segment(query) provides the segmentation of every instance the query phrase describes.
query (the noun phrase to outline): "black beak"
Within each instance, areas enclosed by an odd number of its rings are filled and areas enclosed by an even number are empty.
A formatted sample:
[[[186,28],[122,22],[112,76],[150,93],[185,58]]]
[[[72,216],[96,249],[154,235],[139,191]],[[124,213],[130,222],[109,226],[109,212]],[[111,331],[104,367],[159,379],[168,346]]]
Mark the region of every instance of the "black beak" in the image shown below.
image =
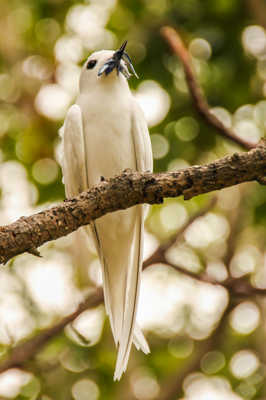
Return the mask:
[[[131,74],[129,72],[126,66],[121,64],[121,62],[122,58],[129,67],[133,74],[138,78],[138,76],[134,68],[131,60],[129,56],[125,51],[126,45],[127,45],[127,41],[126,40],[118,50],[114,52],[113,56],[100,68],[98,72],[98,76],[102,75],[104,72],[106,76],[109,75],[115,68],[117,71],[118,75],[120,71],[122,73],[127,77],[125,78],[129,78]]]
[[[120,61],[122,59],[127,43],[127,41],[126,41],[121,45],[120,49],[115,52],[113,57],[118,59]]]

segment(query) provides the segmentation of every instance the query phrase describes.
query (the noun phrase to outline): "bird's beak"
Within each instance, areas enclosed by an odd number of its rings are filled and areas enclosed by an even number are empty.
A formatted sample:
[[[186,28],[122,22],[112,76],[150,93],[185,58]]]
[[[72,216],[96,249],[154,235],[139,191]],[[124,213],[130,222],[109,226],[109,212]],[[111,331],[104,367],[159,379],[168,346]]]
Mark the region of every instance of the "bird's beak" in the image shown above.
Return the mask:
[[[130,72],[128,70],[127,65],[128,65],[133,74],[138,78],[138,76],[134,68],[131,60],[129,56],[125,51],[126,45],[127,45],[127,41],[126,40],[118,50],[114,52],[113,56],[100,68],[98,72],[98,76],[101,76],[104,72],[106,76],[109,75],[116,68],[117,72],[118,75],[120,71],[127,79],[131,76]]]

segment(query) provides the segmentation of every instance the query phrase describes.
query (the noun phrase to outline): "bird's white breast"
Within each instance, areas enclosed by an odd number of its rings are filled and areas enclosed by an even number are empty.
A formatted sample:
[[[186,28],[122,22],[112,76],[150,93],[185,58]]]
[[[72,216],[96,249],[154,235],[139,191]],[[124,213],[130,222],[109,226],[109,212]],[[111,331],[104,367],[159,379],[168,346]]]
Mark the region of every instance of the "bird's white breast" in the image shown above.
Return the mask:
[[[105,90],[97,90],[91,94],[81,94],[77,102],[82,109],[84,137],[86,152],[86,168],[88,176],[89,186],[99,183],[100,177],[108,178],[120,173],[127,168],[136,169],[136,160],[133,140],[131,128],[131,102],[132,98],[130,92],[121,90],[119,87]]]

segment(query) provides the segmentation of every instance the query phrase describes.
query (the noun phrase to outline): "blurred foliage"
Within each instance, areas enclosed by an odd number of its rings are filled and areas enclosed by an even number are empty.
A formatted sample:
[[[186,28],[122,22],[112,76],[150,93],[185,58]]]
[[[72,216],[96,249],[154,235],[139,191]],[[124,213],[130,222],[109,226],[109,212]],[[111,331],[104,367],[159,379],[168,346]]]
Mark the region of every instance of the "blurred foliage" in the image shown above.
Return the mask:
[[[133,78],[128,82],[143,107],[150,126],[155,160],[155,171],[175,170],[190,165],[207,162],[240,149],[217,135],[214,129],[198,118],[187,89],[181,63],[171,53],[159,33],[161,25],[169,24],[177,28],[192,54],[197,77],[215,114],[238,133],[255,142],[265,135],[266,125],[266,33],[259,23],[266,22],[263,0],[120,0],[69,1],[57,0],[1,0],[0,5],[0,149],[1,224],[5,224],[24,214],[30,213],[64,198],[61,169],[59,165],[60,151],[58,132],[67,109],[75,99],[80,65],[92,51],[104,48],[117,48],[123,40],[128,39],[128,52],[134,61],[140,80]],[[185,371],[198,374],[186,378],[169,398],[204,399],[262,399],[266,397],[265,376],[265,300],[255,298],[240,300],[220,286],[192,280],[165,266],[155,266],[145,270],[140,313],[141,324],[148,332],[151,354],[146,356],[133,350],[128,371],[119,384],[112,381],[116,354],[108,322],[104,321],[101,310],[87,316],[91,319],[87,335],[80,326],[69,327],[45,347],[34,360],[26,364],[24,375],[18,371],[0,375],[0,398],[56,400],[136,399],[145,400],[159,399]],[[69,237],[41,248],[43,260],[36,260],[30,255],[21,256],[11,263],[13,269],[0,271],[0,337],[2,354],[21,340],[54,323],[74,308],[88,286],[97,283],[97,263],[94,256],[75,254]],[[230,272],[235,278],[244,277],[256,287],[266,289],[265,237],[266,227],[266,188],[253,183],[219,192],[217,204],[205,217],[195,221],[169,255],[170,262],[193,272],[204,272],[222,283]],[[165,201],[164,205],[153,207],[147,222],[150,252],[158,242],[167,240],[197,211],[206,204],[211,195],[204,195],[185,203],[182,199]],[[224,310],[226,315],[219,327]]]

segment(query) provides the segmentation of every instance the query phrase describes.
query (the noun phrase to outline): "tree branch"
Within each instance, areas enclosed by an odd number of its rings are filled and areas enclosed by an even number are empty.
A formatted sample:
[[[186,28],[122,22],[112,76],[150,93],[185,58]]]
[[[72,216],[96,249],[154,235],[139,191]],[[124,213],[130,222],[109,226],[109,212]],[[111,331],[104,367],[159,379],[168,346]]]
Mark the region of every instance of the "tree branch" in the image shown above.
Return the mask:
[[[265,183],[266,167],[266,142],[262,140],[256,148],[246,153],[237,153],[203,166],[193,166],[176,172],[152,174],[148,172],[144,173],[134,172],[127,170],[121,175],[102,182],[96,186],[74,198],[66,200],[57,206],[27,217],[22,217],[10,225],[0,227],[0,262],[5,263],[13,257],[27,251],[32,252],[46,242],[57,239],[72,232],[109,212],[125,209],[138,204],[146,203],[151,204],[162,203],[164,197],[175,197],[183,195],[185,200],[189,199],[195,196],[241,183],[256,180]]]
[[[257,23],[264,27],[266,30],[266,5],[264,1],[262,0],[246,0],[246,4],[249,9],[251,15],[255,18]]]
[[[103,292],[101,288],[93,290],[93,291],[79,306],[76,311],[61,320],[60,322],[53,326],[44,330],[40,333],[26,341],[24,341],[13,349],[11,353],[8,356],[8,358],[0,364],[0,374],[8,369],[21,366],[27,361],[33,358],[38,351],[45,346],[48,341],[52,338],[58,335],[64,329],[66,325],[74,321],[81,313],[87,309],[95,307],[103,302]]]
[[[196,109],[199,113],[208,123],[216,128],[218,133],[223,136],[227,138],[249,150],[255,147],[254,144],[236,135],[233,130],[225,126],[215,115],[210,112],[209,106],[200,86],[196,79],[195,74],[193,70],[191,57],[189,53],[181,39],[178,33],[171,27],[166,26],[161,29],[161,34],[167,42],[171,48],[174,54],[178,56],[183,65],[185,73],[187,84],[194,103]]]

